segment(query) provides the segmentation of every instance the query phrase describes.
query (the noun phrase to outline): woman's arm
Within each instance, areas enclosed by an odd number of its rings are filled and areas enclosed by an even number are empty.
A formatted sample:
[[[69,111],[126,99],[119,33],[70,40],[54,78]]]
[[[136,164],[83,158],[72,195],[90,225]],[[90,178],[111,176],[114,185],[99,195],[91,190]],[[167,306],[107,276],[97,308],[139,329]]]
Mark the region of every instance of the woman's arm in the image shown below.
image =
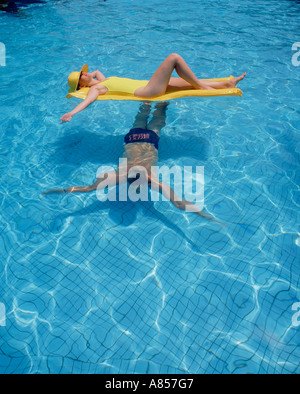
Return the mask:
[[[98,70],[91,73],[91,75],[92,77],[97,79],[99,81],[103,81],[105,78],[105,76]]]
[[[89,89],[87,96],[84,101],[79,104],[79,105],[75,107],[75,109],[68,113],[62,116],[60,124],[61,123],[62,123],[70,121],[74,115],[88,107],[88,106],[96,100],[99,95],[102,95],[106,93],[108,89],[106,87],[99,85],[95,85]]]

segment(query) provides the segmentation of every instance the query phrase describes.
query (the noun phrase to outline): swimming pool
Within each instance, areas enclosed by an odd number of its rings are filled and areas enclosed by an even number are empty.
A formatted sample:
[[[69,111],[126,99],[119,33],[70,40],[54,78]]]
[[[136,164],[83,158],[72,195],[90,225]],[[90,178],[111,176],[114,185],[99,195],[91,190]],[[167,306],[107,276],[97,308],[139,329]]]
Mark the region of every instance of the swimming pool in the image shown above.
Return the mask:
[[[299,41],[300,5],[298,1],[278,0],[244,1],[242,6],[234,0],[173,1],[153,0],[142,5],[138,0],[79,1],[71,0],[32,4],[16,13],[0,12],[0,41],[5,45],[6,65],[0,67],[1,236],[0,329],[0,373],[299,373],[299,327],[293,323],[293,306],[300,301],[299,280],[300,232],[299,225],[300,186],[299,170],[299,96],[300,68],[292,64],[292,44]],[[59,124],[60,117],[79,103],[76,99],[66,100],[68,74],[88,62],[91,69],[100,69],[104,74],[147,80],[167,54],[179,52],[199,77],[208,78],[249,73],[241,85],[244,97],[188,98],[171,101],[160,143],[159,164],[200,165],[205,167],[205,208],[228,225],[221,228],[189,213],[183,213],[167,202],[99,202],[95,194],[43,196],[41,192],[50,188],[91,184],[100,165],[115,165],[122,152],[123,138],[133,121],[140,103],[109,101],[96,103],[67,124]]]

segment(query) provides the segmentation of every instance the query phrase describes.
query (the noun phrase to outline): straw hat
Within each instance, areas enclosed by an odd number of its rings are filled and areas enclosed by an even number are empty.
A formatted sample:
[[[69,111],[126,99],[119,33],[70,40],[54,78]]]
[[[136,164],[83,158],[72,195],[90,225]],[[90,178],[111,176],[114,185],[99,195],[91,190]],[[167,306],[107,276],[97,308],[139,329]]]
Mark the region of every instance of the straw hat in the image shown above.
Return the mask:
[[[81,76],[82,72],[88,72],[88,65],[84,64],[80,71],[81,72],[73,72],[69,75],[68,80],[69,88],[70,86],[69,93],[75,92],[78,88],[79,81]]]

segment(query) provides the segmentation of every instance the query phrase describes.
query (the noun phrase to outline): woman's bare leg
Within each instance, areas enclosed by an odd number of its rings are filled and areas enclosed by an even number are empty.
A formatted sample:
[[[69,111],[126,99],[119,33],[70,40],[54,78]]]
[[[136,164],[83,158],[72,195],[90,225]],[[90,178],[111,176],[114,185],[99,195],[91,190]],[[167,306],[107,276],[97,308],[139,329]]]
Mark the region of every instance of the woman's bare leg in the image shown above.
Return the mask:
[[[177,54],[170,54],[165,60],[156,71],[148,83],[145,87],[138,88],[135,92],[135,96],[144,97],[153,97],[161,95],[165,93],[169,84],[172,73],[175,69],[178,75],[196,89],[200,89],[201,87],[196,77],[181,56]]]
[[[245,74],[237,78],[235,78],[229,81],[222,81],[218,82],[214,81],[205,81],[197,78],[181,56],[177,54],[170,54],[156,71],[146,86],[139,88],[135,91],[135,96],[142,97],[155,97],[164,94],[170,85],[170,87],[178,85],[181,88],[190,88],[206,90],[227,88],[236,86],[239,81],[244,78]],[[175,69],[180,78],[171,78],[172,73]]]
[[[217,89],[228,88],[236,87],[237,83],[239,82],[245,77],[246,73],[245,73],[240,76],[226,81],[215,81],[199,80],[205,89],[209,90],[213,89]],[[170,80],[169,84],[167,88],[167,91],[177,90],[181,89],[184,90],[189,89],[193,89],[193,86],[181,78],[177,78],[171,77]]]

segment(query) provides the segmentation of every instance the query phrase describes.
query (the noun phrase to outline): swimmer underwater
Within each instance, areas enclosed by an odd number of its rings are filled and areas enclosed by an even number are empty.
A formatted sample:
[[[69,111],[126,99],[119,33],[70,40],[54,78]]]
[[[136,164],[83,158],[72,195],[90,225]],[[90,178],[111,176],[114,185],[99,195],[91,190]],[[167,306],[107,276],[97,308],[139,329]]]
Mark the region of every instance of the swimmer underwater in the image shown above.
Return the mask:
[[[149,81],[135,81],[139,84],[134,84],[129,88],[120,85],[121,78],[110,77],[106,78],[100,71],[88,72],[88,66],[84,65],[80,72],[74,72],[69,75],[68,81],[70,89],[69,93],[75,92],[79,89],[86,87],[90,88],[86,98],[70,112],[63,115],[60,123],[69,122],[73,116],[86,108],[96,100],[99,95],[104,95],[109,91],[120,91],[131,94],[142,99],[157,97],[166,93],[165,91],[193,89],[208,90],[233,88],[245,77],[246,73],[244,73],[240,76],[226,81],[210,81],[198,79],[181,56],[175,53],[169,55],[155,72]],[[175,69],[179,78],[170,77]]]
[[[174,204],[174,206],[182,210],[195,213],[209,220],[217,221],[212,216],[205,213],[195,204],[183,199],[175,194],[174,190],[167,184],[160,181],[155,169],[158,159],[158,147],[161,129],[165,126],[168,102],[162,102],[156,103],[151,121],[148,121],[151,110],[151,103],[147,102],[141,103],[133,125],[129,132],[124,136],[124,151],[123,158],[126,159],[126,164],[121,163],[116,170],[110,171],[97,175],[97,179],[93,184],[86,186],[72,186],[65,189],[52,189],[42,194],[84,193],[103,190],[107,187],[115,186],[126,183],[132,184],[137,179],[140,186],[149,189],[153,189],[161,194]]]

